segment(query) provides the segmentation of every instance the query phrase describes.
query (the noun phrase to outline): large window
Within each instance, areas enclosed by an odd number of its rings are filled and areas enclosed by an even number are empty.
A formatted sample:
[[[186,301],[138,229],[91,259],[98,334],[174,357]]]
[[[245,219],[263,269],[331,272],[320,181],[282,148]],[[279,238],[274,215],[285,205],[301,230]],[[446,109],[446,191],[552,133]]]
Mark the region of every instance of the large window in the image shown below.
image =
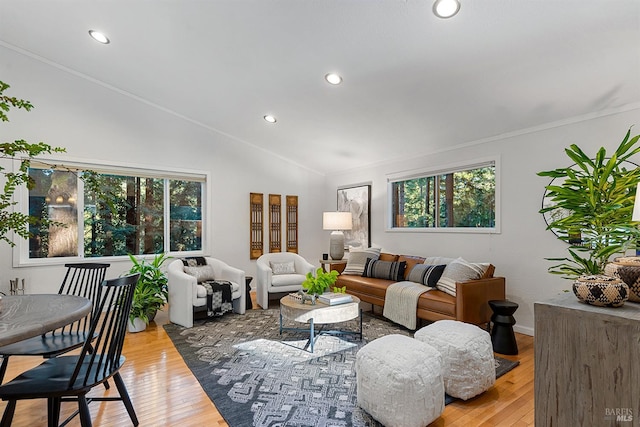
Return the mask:
[[[47,226],[31,225],[30,230],[32,236],[29,240],[28,259],[67,257],[87,258],[149,254],[169,251],[174,252],[202,251],[204,175],[191,177],[162,176],[162,172],[152,173],[142,173],[120,169],[113,173],[100,171],[97,176],[101,193],[110,195],[106,198],[85,188],[78,172],[65,169],[52,169],[42,166],[28,169],[34,184],[28,193],[28,211],[30,215],[50,222]]]
[[[391,207],[390,227],[398,229],[475,228],[496,229],[496,171],[495,160],[433,172],[415,173],[408,177],[398,177],[389,181]]]

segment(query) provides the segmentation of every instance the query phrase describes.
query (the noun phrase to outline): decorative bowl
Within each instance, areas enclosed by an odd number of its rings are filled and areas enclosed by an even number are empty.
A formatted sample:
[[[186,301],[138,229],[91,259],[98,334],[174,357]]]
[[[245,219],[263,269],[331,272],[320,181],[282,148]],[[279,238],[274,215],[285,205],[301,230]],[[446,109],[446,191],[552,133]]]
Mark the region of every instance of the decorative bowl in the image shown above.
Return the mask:
[[[610,307],[618,307],[622,306],[629,296],[629,288],[624,282],[617,278],[604,275],[591,275],[589,276],[580,276],[573,284],[572,289],[577,298],[581,301],[595,306]]]
[[[629,296],[628,300],[632,302],[640,302],[640,257],[618,257],[612,262],[607,264],[604,271],[605,275],[611,276],[620,279],[629,286]]]

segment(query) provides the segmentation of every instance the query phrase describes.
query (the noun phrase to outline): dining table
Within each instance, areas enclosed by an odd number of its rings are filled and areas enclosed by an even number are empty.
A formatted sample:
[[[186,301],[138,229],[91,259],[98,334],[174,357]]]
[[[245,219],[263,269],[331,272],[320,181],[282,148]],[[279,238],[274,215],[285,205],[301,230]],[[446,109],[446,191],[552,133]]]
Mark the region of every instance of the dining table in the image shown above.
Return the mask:
[[[46,333],[72,323],[85,317],[91,312],[92,302],[87,298],[71,295],[49,294],[32,294],[28,295],[17,295],[3,296],[0,302],[0,346],[4,346]]]

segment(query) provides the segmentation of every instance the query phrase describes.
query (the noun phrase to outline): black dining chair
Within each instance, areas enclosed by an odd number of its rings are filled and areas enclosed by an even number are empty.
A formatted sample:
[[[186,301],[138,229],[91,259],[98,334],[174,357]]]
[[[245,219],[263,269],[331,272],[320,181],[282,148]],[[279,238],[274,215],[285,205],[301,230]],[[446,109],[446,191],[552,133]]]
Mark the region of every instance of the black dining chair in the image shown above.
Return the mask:
[[[14,343],[0,348],[0,356],[2,356],[2,363],[0,367],[0,385],[4,378],[10,356],[40,356],[46,358],[51,358],[81,347],[86,340],[91,318],[87,317],[64,327],[39,336]],[[57,294],[64,294],[84,297],[94,302],[100,285],[105,277],[106,271],[110,264],[100,263],[72,263],[64,265],[68,269]],[[92,311],[95,312],[95,303]]]
[[[92,315],[91,324],[88,333],[95,336],[95,341],[86,340],[79,355],[64,355],[48,359],[38,366],[27,371],[0,387],[0,399],[8,402],[0,423],[0,427],[10,427],[14,415],[17,401],[28,399],[47,399],[48,417],[48,426],[59,426],[60,408],[62,402],[73,401],[78,403],[78,410],[61,424],[65,425],[79,413],[81,426],[90,427],[92,422],[88,404],[93,401],[111,401],[118,400],[123,402],[134,426],[139,424],[134,408],[119,370],[125,361],[122,351],[134,290],[140,275],[134,274],[105,281],[99,286],[99,294],[94,303],[97,308]],[[113,377],[120,397],[86,397],[89,390]]]

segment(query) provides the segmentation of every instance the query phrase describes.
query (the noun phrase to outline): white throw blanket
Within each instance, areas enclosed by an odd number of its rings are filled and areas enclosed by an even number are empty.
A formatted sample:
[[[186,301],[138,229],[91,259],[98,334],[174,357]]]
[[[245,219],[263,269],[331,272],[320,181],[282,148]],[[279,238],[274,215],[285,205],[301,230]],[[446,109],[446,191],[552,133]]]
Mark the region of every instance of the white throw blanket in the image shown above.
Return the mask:
[[[424,285],[408,281],[403,281],[392,284],[387,288],[383,313],[384,317],[415,331],[417,320],[416,313],[418,301],[421,294],[433,289]]]

